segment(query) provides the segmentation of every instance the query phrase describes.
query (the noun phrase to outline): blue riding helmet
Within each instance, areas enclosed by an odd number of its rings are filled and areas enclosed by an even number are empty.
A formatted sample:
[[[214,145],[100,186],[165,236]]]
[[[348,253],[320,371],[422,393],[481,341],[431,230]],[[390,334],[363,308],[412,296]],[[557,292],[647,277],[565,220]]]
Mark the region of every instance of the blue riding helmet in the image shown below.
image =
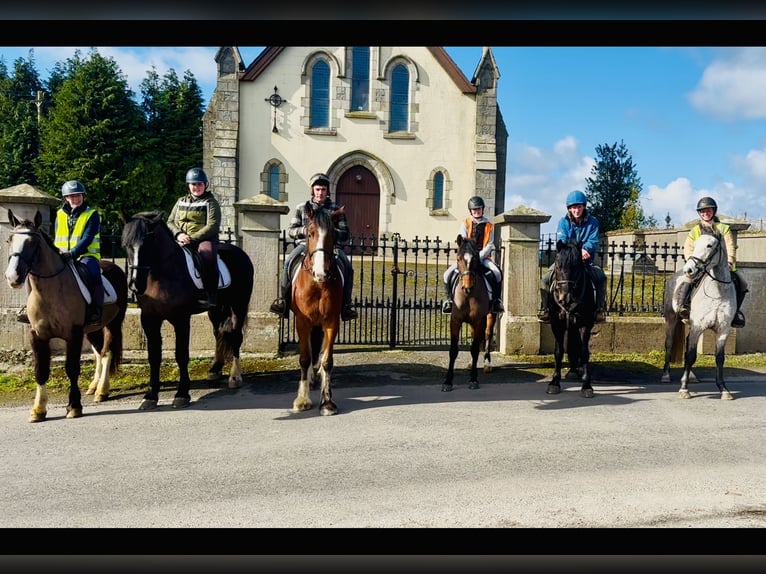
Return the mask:
[[[587,197],[584,192],[578,190],[574,190],[569,193],[566,198],[566,207],[568,208],[574,205],[580,204],[587,205]]]
[[[85,194],[86,192],[84,185],[80,182],[76,180],[71,180],[64,183],[61,189],[62,197],[66,197],[72,195],[81,194]]]

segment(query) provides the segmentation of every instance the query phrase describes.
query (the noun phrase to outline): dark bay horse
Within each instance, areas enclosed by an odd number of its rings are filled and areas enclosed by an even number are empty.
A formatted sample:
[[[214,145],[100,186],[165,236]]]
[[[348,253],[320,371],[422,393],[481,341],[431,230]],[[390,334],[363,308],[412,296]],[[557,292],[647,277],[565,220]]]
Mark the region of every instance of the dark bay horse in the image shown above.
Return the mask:
[[[707,329],[715,333],[715,381],[722,400],[733,400],[732,396],[725,383],[723,370],[725,359],[725,347],[731,328],[731,323],[737,309],[736,292],[728,265],[728,256],[725,243],[719,235],[702,234],[695,242],[693,254],[685,263],[682,273],[693,281],[697,280],[691,292],[688,335],[685,340],[684,365],[678,397],[686,399],[691,398],[687,383],[698,381],[692,370],[697,357],[697,349],[700,337]],[[663,369],[662,382],[671,382],[669,367],[677,342],[685,330],[678,316],[673,300],[673,291],[676,283],[680,278],[678,272],[666,282],[663,314],[666,322],[665,339],[665,361]]]
[[[548,385],[546,390],[547,394],[557,394],[561,392],[561,371],[565,352],[567,353],[569,368],[566,377],[575,376],[582,382],[580,393],[584,398],[592,398],[594,394],[591,382],[590,350],[589,345],[595,318],[595,295],[590,275],[581,254],[581,244],[557,240],[556,254],[548,299],[548,307],[552,332],[555,340],[554,349],[555,368],[552,380]]]
[[[197,283],[192,275],[199,281],[199,272],[191,266],[191,254],[176,242],[162,215],[156,212],[143,212],[134,215],[122,230],[122,244],[127,253],[129,272],[129,287],[135,292],[141,312],[140,320],[146,338],[150,371],[149,388],[139,408],[143,410],[156,408],[159,396],[162,355],[161,325],[166,320],[173,326],[175,335],[175,359],[179,372],[179,381],[172,405],[178,408],[186,407],[190,403],[189,346],[191,331],[191,316],[204,311],[197,302],[202,285],[201,280]],[[215,338],[215,358],[208,374],[208,380],[217,380],[221,375],[224,364],[230,360],[231,366],[228,382],[229,388],[237,388],[243,383],[239,358],[254,280],[254,267],[248,255],[240,247],[221,242],[218,247],[218,257],[225,265],[230,278],[220,273],[217,307],[207,310]]]
[[[484,351],[484,373],[491,372],[490,354],[496,314],[490,313],[490,297],[488,287],[484,278],[484,268],[480,259],[479,249],[474,241],[458,235],[456,240],[458,247],[456,258],[458,279],[453,289],[453,308],[450,318],[450,335],[449,366],[441,390],[447,392],[453,390],[454,367],[459,351],[459,340],[464,324],[468,325],[472,338],[470,348],[471,359],[469,368],[470,374],[468,389],[479,389],[477,364],[480,352]]]
[[[8,209],[8,219],[13,227],[8,238],[9,256],[5,277],[10,287],[17,289],[26,284],[28,291],[26,308],[30,323],[30,331],[37,391],[29,417],[30,422],[45,421],[47,414],[48,393],[46,384],[49,378],[51,354],[50,341],[55,338],[63,339],[66,344],[65,371],[70,383],[66,418],[82,417],[83,411],[78,383],[81,370],[81,357],[84,335],[90,344],[95,357],[94,377],[85,394],[94,394],[94,403],[108,399],[110,388],[110,375],[115,373],[123,359],[123,342],[122,327],[128,303],[127,279],[123,270],[113,262],[101,259],[100,264],[104,282],[105,296],[101,323],[94,325],[85,325],[86,300],[75,274],[73,265],[65,261],[50,237],[40,227],[43,217],[37,211],[34,221],[20,220]]]
[[[293,403],[293,411],[304,411],[312,408],[309,390],[316,387],[314,379],[318,372],[320,379],[320,398],[319,411],[321,415],[335,415],[338,409],[332,398],[332,372],[334,364],[333,352],[340,325],[340,315],[343,297],[343,274],[339,268],[340,262],[335,254],[336,234],[335,224],[344,207],[332,212],[324,208],[313,209],[308,201],[305,208],[308,221],[305,254],[293,280],[291,309],[295,317],[295,325],[299,343],[300,378],[297,395]]]

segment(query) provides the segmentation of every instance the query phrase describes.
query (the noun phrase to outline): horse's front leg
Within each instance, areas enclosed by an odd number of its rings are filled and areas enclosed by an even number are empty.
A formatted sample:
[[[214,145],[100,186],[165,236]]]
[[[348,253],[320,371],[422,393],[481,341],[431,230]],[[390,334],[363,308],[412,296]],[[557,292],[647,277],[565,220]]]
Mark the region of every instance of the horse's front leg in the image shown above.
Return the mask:
[[[299,355],[300,377],[297,395],[293,402],[293,410],[296,412],[305,411],[311,409],[313,405],[310,397],[309,388],[309,370],[313,369],[312,360],[311,337],[310,332],[311,326],[306,324],[306,319],[302,317],[296,317],[296,329],[299,334]]]
[[[453,390],[454,368],[456,359],[459,352],[458,344],[460,325],[454,327],[451,323],[450,328],[450,338],[449,359],[449,363],[446,375],[441,388],[442,392],[448,392]]]
[[[94,376],[85,394],[94,395],[94,402],[101,402],[108,399],[110,392],[110,374],[113,355],[111,348],[113,337],[111,332],[107,327],[90,333],[86,336],[91,344],[92,351],[94,355]]]
[[[177,320],[173,323],[175,335],[175,358],[179,372],[179,380],[177,389],[172,404],[173,408],[185,408],[191,403],[190,390],[191,383],[188,368],[190,357],[189,346],[190,342],[191,320],[191,315],[186,315],[182,318]]]
[[[681,379],[681,386],[679,389],[679,398],[686,399],[692,398],[688,388],[688,384],[691,379],[692,368],[697,359],[697,349],[699,338],[702,332],[698,327],[692,326],[686,340],[686,350],[684,356],[684,367]]]
[[[29,422],[41,422],[46,420],[47,414],[48,393],[47,384],[50,374],[50,362],[51,354],[49,341],[44,341],[38,338],[33,333],[31,343],[34,359],[34,369],[35,379],[37,384],[34,402],[29,414]]]
[[[324,330],[324,344],[322,350],[320,361],[320,378],[321,382],[320,391],[320,402],[319,409],[320,415],[333,415],[337,413],[338,409],[336,405],[332,400],[332,373],[334,365],[333,351],[337,330],[331,327]]]
[[[472,329],[473,338],[470,350],[471,357],[470,376],[468,387],[469,389],[474,390],[479,388],[478,377],[478,368],[477,368],[480,351],[484,339],[483,328],[479,329]]]
[[[485,335],[481,350],[484,354],[483,361],[483,371],[486,375],[492,372],[491,355],[491,349],[493,338],[493,331],[496,318],[494,314],[490,314],[487,319],[487,327],[486,325]]]
[[[590,337],[590,327],[584,327],[580,329],[580,335],[582,343],[580,354],[581,360],[580,362],[582,371],[581,380],[582,384],[580,393],[583,398],[594,398],[594,391],[591,382],[590,357],[589,343]]]
[[[563,342],[564,332],[556,332],[554,329],[554,337],[555,341],[553,354],[554,358],[554,372],[551,380],[547,386],[546,391],[547,394],[559,394],[561,391],[561,374],[564,355],[564,347]]]
[[[81,355],[83,343],[83,334],[82,327],[72,326],[71,339],[67,341],[66,348],[66,355],[65,370],[70,384],[69,389],[66,418],[78,418],[82,416],[83,412],[83,407],[81,401],[81,392],[79,386],[79,378],[81,370]]]
[[[161,326],[163,319],[158,317],[149,317],[142,313],[141,316],[141,323],[147,342],[147,353],[149,365],[149,388],[139,406],[139,410],[148,410],[156,408],[158,403],[160,386],[160,372],[162,357],[162,347]]]
[[[721,394],[720,397],[723,400],[733,400],[733,396],[728,389],[725,383],[724,376],[725,348],[726,341],[728,337],[728,329],[726,329],[718,334],[716,340],[715,361],[716,365],[715,376],[716,384]]]

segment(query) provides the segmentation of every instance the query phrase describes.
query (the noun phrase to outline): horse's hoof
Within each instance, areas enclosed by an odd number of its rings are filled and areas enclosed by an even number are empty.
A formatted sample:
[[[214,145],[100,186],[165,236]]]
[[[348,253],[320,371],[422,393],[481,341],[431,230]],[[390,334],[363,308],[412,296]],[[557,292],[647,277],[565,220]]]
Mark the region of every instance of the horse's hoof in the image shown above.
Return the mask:
[[[241,377],[235,377],[233,378],[229,378],[228,383],[228,388],[231,389],[236,389],[241,387],[243,382]]]
[[[549,383],[546,390],[546,394],[558,394],[562,391],[560,385],[550,384]]]
[[[140,403],[139,408],[139,410],[151,410],[156,408],[158,403],[158,400],[145,399]]]
[[[207,373],[207,380],[210,381],[215,381],[219,380],[222,376],[222,372],[220,371],[212,371],[212,370]]]
[[[679,398],[684,399],[690,399],[691,397],[691,395],[688,390],[679,390]]]
[[[96,388],[94,385],[93,387],[89,387],[85,392],[84,394],[87,395],[93,395],[95,392]]]
[[[488,374],[492,372],[492,366],[490,365],[485,365],[483,369],[484,374]]]
[[[96,395],[95,394],[94,399],[93,398],[94,403],[98,403],[102,402],[107,401],[109,397],[109,393],[101,393]]]
[[[444,392],[451,392],[453,389],[453,385],[451,384],[444,383],[441,388],[441,391]]]
[[[722,391],[721,396],[721,400],[734,400],[734,398],[732,394],[728,391]]]
[[[293,404],[293,412],[299,412],[306,411],[311,409],[313,405],[312,405],[311,401],[300,401],[296,400]]]
[[[593,398],[594,396],[594,392],[592,388],[584,388],[583,390],[582,388],[580,393],[583,398]]]
[[[76,418],[82,417],[83,415],[82,407],[75,407],[67,406],[66,409],[67,412],[66,417],[67,419]]]
[[[329,416],[337,414],[338,410],[335,404],[329,404],[321,407],[319,411],[320,415],[325,416]]]
[[[175,397],[172,403],[172,408],[184,408],[188,407],[191,402],[191,399],[187,397]]]
[[[660,380],[661,383],[668,383],[672,382],[671,377],[669,374],[663,374]]]
[[[470,390],[474,390],[479,388],[479,383],[476,381],[470,381],[468,387]]]
[[[31,411],[29,415],[29,419],[28,419],[30,423],[42,422],[46,420],[47,415],[47,411],[39,412]]]

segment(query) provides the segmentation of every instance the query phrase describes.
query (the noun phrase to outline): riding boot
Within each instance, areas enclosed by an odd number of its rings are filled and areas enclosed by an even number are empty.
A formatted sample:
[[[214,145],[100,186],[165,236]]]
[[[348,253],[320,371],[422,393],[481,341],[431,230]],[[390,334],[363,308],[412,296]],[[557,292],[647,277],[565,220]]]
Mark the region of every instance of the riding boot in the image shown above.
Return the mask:
[[[346,269],[346,275],[343,292],[343,306],[341,312],[341,320],[346,321],[355,319],[359,316],[351,303],[353,286],[353,270],[349,265]]]
[[[291,282],[289,279],[289,272],[286,270],[284,271],[280,285],[281,297],[275,300],[270,307],[270,312],[280,315],[284,318],[288,318],[289,316],[291,305],[291,295],[292,287]]]
[[[490,313],[497,314],[504,313],[505,310],[502,302],[500,281],[498,281],[493,272],[489,271],[486,275],[492,290],[492,299],[490,305]]]
[[[537,315],[538,320],[543,323],[550,323],[550,315],[548,307],[548,299],[549,295],[548,290],[542,289],[540,290],[541,296],[541,301],[540,308]]]
[[[683,322],[688,321],[690,309],[689,300],[689,296],[691,285],[691,283],[685,282],[681,282],[678,286],[674,297],[678,307],[677,315]]]
[[[735,328],[741,328],[745,326],[746,322],[744,315],[741,310],[741,306],[744,300],[745,294],[749,291],[746,286],[743,286],[741,278],[736,272],[732,272],[731,275],[735,286],[737,309],[734,317],[730,325]]]
[[[92,278],[92,282],[93,286],[91,290],[91,303],[86,310],[86,324],[97,324],[101,322],[102,316],[102,311],[104,300],[104,289],[100,274],[100,272],[98,278]]]
[[[450,281],[443,282],[444,290],[445,294],[445,298],[442,304],[442,314],[451,314],[453,307],[453,295],[451,283],[451,279]]]
[[[17,321],[23,323],[29,324],[30,322],[29,318],[27,314],[27,309],[25,304],[17,313]]]
[[[602,323],[606,321],[605,297],[604,288],[602,285],[596,286],[596,300],[595,323]]]

